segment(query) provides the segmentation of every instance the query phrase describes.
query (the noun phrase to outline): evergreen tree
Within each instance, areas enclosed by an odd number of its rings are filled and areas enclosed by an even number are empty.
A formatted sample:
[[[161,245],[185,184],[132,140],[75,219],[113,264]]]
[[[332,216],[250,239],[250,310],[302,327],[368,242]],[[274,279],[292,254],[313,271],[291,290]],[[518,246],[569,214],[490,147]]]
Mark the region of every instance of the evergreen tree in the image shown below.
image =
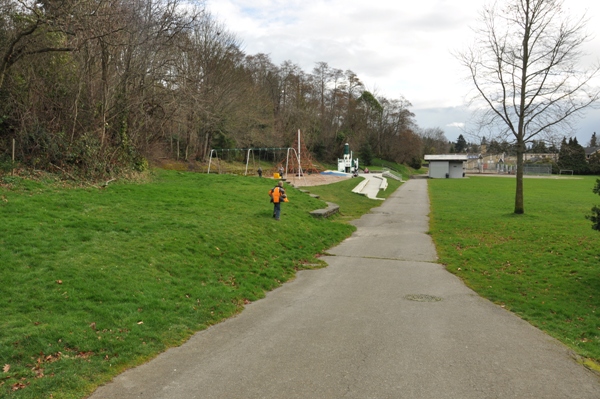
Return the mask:
[[[591,174],[595,175],[599,175],[600,173],[600,153],[596,152],[590,156],[588,163],[588,166]]]
[[[573,170],[573,174],[585,174],[589,173],[589,167],[586,158],[584,148],[578,144],[577,139],[570,138],[568,143],[564,137],[563,139],[559,153],[558,165],[560,169],[567,170]]]
[[[467,142],[461,133],[458,138],[455,144],[455,149],[456,153],[461,153],[465,152],[468,146]]]
[[[596,205],[592,207],[592,212],[590,215],[586,215],[586,218],[591,221],[592,221],[592,229],[597,230],[595,231],[600,231],[600,207]],[[600,195],[600,179],[597,179],[594,187],[593,190],[594,193]]]
[[[591,138],[589,145],[589,147],[596,147],[598,146],[597,141],[596,132],[594,132]]]
[[[532,140],[532,145],[528,152],[536,154],[543,154],[548,153],[548,149],[544,141],[542,141]]]
[[[493,154],[499,154],[504,151],[502,151],[500,145],[497,140],[492,139],[488,147],[488,153]]]
[[[368,142],[364,142],[362,146],[360,147],[359,152],[359,157],[360,163],[364,166],[372,165],[372,161],[374,156],[373,151],[371,146]]]

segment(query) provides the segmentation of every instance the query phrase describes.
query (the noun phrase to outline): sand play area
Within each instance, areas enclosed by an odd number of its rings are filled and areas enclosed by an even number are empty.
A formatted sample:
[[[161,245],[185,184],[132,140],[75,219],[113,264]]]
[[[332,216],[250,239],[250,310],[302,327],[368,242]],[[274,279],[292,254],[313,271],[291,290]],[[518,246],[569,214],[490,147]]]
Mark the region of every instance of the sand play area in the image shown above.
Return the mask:
[[[351,176],[325,175],[321,174],[311,174],[300,177],[289,175],[286,180],[290,184],[291,184],[295,187],[305,187],[312,186],[329,184],[337,182],[351,178]]]

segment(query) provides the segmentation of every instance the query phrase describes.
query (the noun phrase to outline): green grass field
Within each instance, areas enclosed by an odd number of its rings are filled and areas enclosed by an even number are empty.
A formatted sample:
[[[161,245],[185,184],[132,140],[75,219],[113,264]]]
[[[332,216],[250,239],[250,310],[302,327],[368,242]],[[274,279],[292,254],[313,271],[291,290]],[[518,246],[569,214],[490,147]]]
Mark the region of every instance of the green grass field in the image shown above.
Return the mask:
[[[359,217],[381,203],[349,192],[360,180],[353,179],[330,185],[307,188],[313,193],[341,206],[341,215],[326,220],[310,218],[308,211],[326,206],[323,202],[290,187],[290,202],[282,205],[282,222],[273,221],[267,193],[275,181],[267,179],[158,170],[148,183],[114,183],[103,189],[60,188],[51,181],[32,181],[5,176],[0,182],[12,184],[10,189],[0,187],[0,305],[3,309],[0,330],[0,398],[80,398],[125,369],[148,360],[169,347],[180,344],[194,333],[242,310],[244,305],[293,277],[297,270],[324,266],[318,256],[351,234],[354,228],[345,222]],[[599,290],[600,286],[600,235],[584,217],[600,199],[592,190],[596,179],[525,179],[525,215],[513,215],[514,179],[484,178],[429,180],[432,207],[430,230],[442,262],[472,288],[564,342],[585,358],[600,360]],[[390,188],[379,196],[387,197],[401,184],[389,179]]]
[[[483,177],[465,179],[448,179],[430,180],[429,187],[432,204],[430,232],[436,244],[441,263],[477,292],[506,308],[565,343],[583,357],[600,360],[600,233],[591,229],[591,222],[585,219],[594,204],[600,203],[600,198],[592,192],[596,177],[568,179],[525,179],[525,215],[513,215],[515,179]]]
[[[241,311],[245,304],[263,297],[265,292],[294,277],[296,270],[323,266],[318,255],[348,236],[356,229],[344,220],[357,217],[381,203],[350,192],[359,179],[322,188],[322,199],[341,203],[344,215],[328,219],[314,219],[308,211],[325,207],[325,203],[295,189],[288,188],[290,202],[283,204],[281,222],[274,222],[267,192],[275,184],[274,180],[226,175],[211,175],[173,171],[157,171],[153,179],[145,183],[112,183],[105,188],[69,189],[50,184],[5,176],[2,181],[11,184],[12,189],[0,188],[0,277],[2,318],[0,325],[0,397],[23,398],[81,398],[118,373],[155,356],[169,347],[180,344],[194,333]]]

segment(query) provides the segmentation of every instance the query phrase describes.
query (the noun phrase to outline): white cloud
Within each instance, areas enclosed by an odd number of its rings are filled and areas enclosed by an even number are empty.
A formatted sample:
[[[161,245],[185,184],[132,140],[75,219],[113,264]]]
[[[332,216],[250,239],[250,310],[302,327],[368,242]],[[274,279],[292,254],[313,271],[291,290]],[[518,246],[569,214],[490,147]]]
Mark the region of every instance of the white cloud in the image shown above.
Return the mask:
[[[450,52],[467,47],[473,34],[469,27],[473,25],[485,1],[479,0],[421,0],[417,1],[399,0],[383,0],[375,1],[352,0],[208,0],[207,8],[244,42],[244,51],[249,54],[268,53],[275,64],[279,64],[286,60],[296,63],[306,72],[310,72],[317,62],[327,62],[331,67],[355,72],[367,87],[389,98],[404,97],[412,103],[418,124],[423,127],[447,127],[448,136],[469,119],[464,100],[471,87],[470,82],[463,79],[465,72]],[[588,29],[597,36],[587,47],[595,55],[589,59],[596,59],[600,51],[600,3],[593,0],[566,0],[570,12],[577,16],[588,9]]]

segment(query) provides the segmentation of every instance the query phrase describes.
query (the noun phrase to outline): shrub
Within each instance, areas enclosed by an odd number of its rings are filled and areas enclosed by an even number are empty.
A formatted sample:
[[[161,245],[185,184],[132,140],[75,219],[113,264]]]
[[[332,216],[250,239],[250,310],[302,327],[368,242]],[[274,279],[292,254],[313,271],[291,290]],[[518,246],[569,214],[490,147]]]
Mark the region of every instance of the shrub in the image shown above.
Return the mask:
[[[592,229],[597,230],[595,231],[600,231],[600,207],[596,205],[591,209],[592,214],[585,216],[588,220],[592,221]],[[600,195],[600,179],[597,179],[594,187],[593,190],[594,193]]]

